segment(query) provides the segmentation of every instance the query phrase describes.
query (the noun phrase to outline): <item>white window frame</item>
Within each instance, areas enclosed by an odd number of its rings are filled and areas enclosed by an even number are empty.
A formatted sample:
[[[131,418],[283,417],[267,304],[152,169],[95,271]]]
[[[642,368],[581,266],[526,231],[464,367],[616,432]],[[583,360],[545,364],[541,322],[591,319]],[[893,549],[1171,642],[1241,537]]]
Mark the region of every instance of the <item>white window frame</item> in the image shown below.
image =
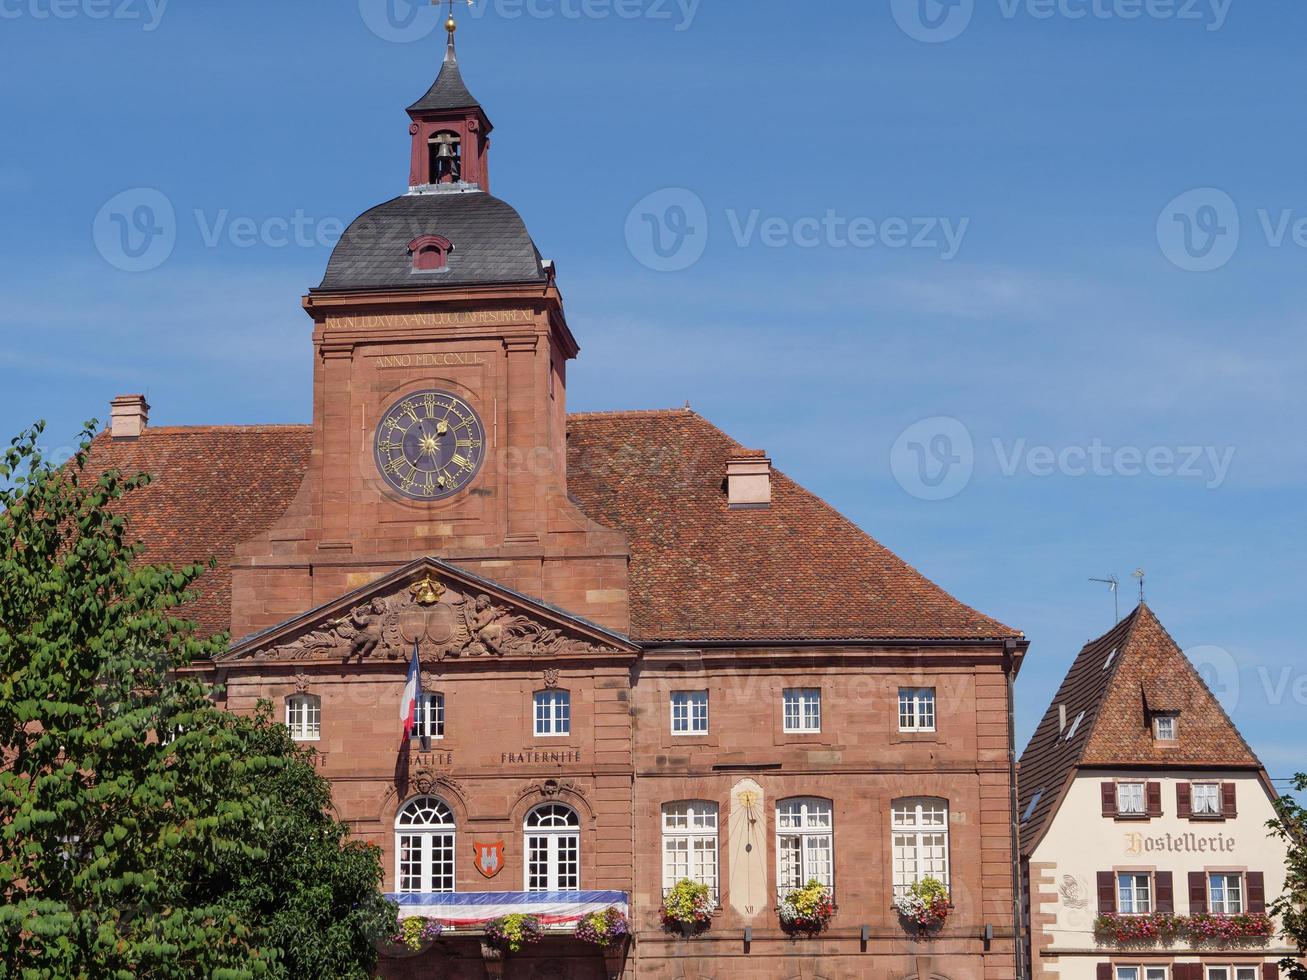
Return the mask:
[[[294,741],[301,742],[315,742],[321,740],[321,700],[320,696],[304,693],[300,693],[286,697],[286,725]]]
[[[783,897],[796,887],[805,887],[810,880],[818,881],[834,893],[835,879],[834,820],[833,803],[829,799],[810,797],[797,797],[780,800],[776,806],[776,879],[778,896]]]
[[[1155,740],[1161,742],[1173,742],[1178,740],[1178,718],[1174,715],[1159,715],[1154,717],[1153,725]],[[1163,734],[1163,728],[1164,722],[1169,730],[1169,734]]]
[[[787,734],[819,734],[822,729],[821,688],[785,688],[782,693],[783,732]]]
[[[715,802],[701,800],[667,802],[662,808],[663,888],[664,895],[680,880],[687,879],[707,885],[714,905],[719,902],[720,861],[719,808]]]
[[[891,831],[893,888],[895,896],[905,895],[912,885],[928,877],[940,879],[951,891],[949,806],[947,799],[920,797],[894,800],[891,805]]]
[[[1206,782],[1191,783],[1190,804],[1190,816],[1221,816],[1223,811],[1223,791],[1220,783]],[[1200,788],[1204,791],[1203,795],[1210,798],[1211,809],[1200,809],[1199,802],[1199,792]]]
[[[444,800],[434,796],[420,796],[407,801],[398,811],[395,821],[395,884],[397,893],[410,894],[452,893],[457,889],[456,858],[457,831],[453,811]],[[405,856],[416,847],[414,858],[418,866],[418,875],[405,874]],[[408,880],[417,876],[416,886]]]
[[[705,690],[688,690],[684,691],[673,691],[670,696],[671,733],[678,736],[695,735],[706,735],[709,731],[709,692]]]
[[[1117,908],[1119,914],[1141,916],[1152,914],[1155,908],[1153,874],[1145,872],[1126,872],[1116,872]]]
[[[556,892],[576,892],[581,890],[581,824],[578,812],[572,807],[562,803],[548,803],[534,808],[526,815],[523,827],[523,889],[531,893]],[[536,864],[543,864],[543,882],[532,881]]]
[[[899,732],[932,733],[937,731],[937,690],[933,686],[919,688],[899,688]]]
[[[1116,980],[1169,980],[1169,969],[1165,966],[1161,966],[1130,964],[1132,965],[1118,965],[1115,969]]]
[[[1207,872],[1208,910],[1212,915],[1236,915],[1243,914],[1248,906],[1244,876],[1241,872]],[[1216,897],[1218,893],[1217,882],[1219,878],[1221,883],[1220,892],[1222,897],[1219,903]],[[1235,887],[1231,888],[1232,883]]]
[[[571,733],[571,703],[569,690],[550,689],[536,692],[533,696],[533,728],[535,737],[568,737]]]
[[[1148,812],[1147,801],[1147,787],[1145,782],[1133,781],[1125,781],[1116,783],[1116,800],[1117,814],[1123,816],[1146,816]],[[1137,797],[1137,808],[1127,808],[1127,802],[1133,803]],[[1128,788],[1128,793],[1122,793]]]
[[[1209,980],[1260,980],[1260,965],[1248,963],[1232,963],[1230,964],[1206,965],[1204,976]],[[1251,977],[1247,976],[1251,972]]]
[[[414,737],[441,740],[445,737],[446,716],[445,709],[445,698],[442,692],[424,692],[418,702],[414,732]]]

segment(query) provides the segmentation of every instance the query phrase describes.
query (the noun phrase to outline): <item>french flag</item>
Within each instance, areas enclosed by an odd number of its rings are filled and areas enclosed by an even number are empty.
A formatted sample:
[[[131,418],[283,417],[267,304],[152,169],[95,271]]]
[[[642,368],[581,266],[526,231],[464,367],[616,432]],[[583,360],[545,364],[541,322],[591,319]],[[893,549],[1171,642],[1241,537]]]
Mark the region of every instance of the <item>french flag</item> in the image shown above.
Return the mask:
[[[410,740],[417,726],[417,712],[422,693],[418,644],[415,641],[412,658],[409,668],[400,706],[400,716],[403,727],[403,740]]]

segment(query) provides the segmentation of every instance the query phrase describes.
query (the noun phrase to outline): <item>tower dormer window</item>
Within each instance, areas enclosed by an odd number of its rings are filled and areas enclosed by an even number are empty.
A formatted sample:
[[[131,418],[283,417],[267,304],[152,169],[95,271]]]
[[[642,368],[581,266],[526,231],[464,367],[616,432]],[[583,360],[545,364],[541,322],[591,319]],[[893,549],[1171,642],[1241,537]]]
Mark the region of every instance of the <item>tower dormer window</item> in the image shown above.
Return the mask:
[[[412,273],[438,272],[443,271],[448,268],[448,255],[454,250],[454,246],[448,239],[435,235],[424,235],[412,241],[408,246],[408,251],[412,259]]]
[[[462,176],[461,138],[453,131],[441,131],[432,134],[428,141],[429,166],[430,184],[459,182]]]

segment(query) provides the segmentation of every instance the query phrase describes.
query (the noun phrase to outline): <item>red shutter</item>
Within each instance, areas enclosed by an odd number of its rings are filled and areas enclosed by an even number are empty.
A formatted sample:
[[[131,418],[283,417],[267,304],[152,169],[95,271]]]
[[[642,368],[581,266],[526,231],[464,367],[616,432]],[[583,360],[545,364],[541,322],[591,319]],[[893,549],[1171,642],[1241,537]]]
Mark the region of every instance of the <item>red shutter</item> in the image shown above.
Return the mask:
[[[1099,963],[1097,966],[1097,980],[1112,980],[1112,968],[1110,963]]]
[[[1156,872],[1155,877],[1155,889],[1156,909],[1157,913],[1173,914],[1175,910],[1173,876],[1171,872]]]
[[[1191,817],[1192,812],[1191,791],[1191,785],[1188,783],[1177,783],[1177,815],[1181,818],[1187,819]]]
[[[1262,965],[1262,972],[1263,980],[1279,980],[1280,974],[1278,965],[1271,963],[1267,963]]]
[[[1237,801],[1236,784],[1232,783],[1222,783],[1222,816],[1226,818],[1232,818],[1237,817]]]
[[[1246,878],[1248,903],[1247,912],[1254,914],[1262,914],[1266,912],[1265,889],[1264,873],[1260,872],[1248,872]]]
[[[1147,812],[1150,818],[1162,817],[1162,788],[1160,783],[1156,782],[1149,782],[1146,786]]]
[[[1190,914],[1202,914],[1208,912],[1207,880],[1204,872],[1190,872],[1188,877],[1189,885],[1189,896]]]
[[[1103,914],[1113,913],[1117,912],[1117,902],[1116,881],[1114,873],[1110,871],[1106,871],[1097,873],[1097,881],[1099,912]]]
[[[1116,792],[1116,788],[1115,783],[1109,782],[1105,782],[1101,784],[1102,814],[1105,817],[1115,817],[1117,813]]]

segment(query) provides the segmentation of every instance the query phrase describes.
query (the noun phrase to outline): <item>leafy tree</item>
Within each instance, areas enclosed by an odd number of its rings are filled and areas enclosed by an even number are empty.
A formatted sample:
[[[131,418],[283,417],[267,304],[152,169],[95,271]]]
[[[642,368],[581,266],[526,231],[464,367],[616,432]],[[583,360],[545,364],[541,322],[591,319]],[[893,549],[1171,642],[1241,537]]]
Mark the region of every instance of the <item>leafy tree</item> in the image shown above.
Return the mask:
[[[379,896],[380,864],[374,848],[347,840],[347,829],[327,815],[329,788],[265,707],[251,720],[219,710],[194,665],[225,650],[226,637],[202,639],[178,611],[205,566],[177,569],[145,561],[140,544],[131,543],[119,502],[149,482],[147,475],[94,474],[90,467],[94,424],[87,425],[74,458],[59,467],[39,449],[40,424],[14,440],[0,458],[0,978],[364,977],[376,963],[372,936],[394,929],[395,909]]]
[[[1300,956],[1307,955],[1307,810],[1293,797],[1286,794],[1277,801],[1277,818],[1269,824],[1274,834],[1288,846],[1286,864],[1287,874],[1284,894],[1278,898],[1271,909],[1283,925],[1285,938],[1296,946]],[[1307,967],[1293,960],[1284,960],[1281,965],[1286,975],[1293,980],[1307,980]],[[1295,790],[1300,793],[1307,791],[1307,774],[1298,774],[1295,778]]]

